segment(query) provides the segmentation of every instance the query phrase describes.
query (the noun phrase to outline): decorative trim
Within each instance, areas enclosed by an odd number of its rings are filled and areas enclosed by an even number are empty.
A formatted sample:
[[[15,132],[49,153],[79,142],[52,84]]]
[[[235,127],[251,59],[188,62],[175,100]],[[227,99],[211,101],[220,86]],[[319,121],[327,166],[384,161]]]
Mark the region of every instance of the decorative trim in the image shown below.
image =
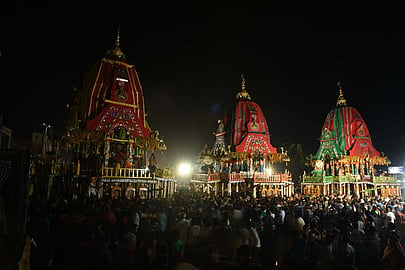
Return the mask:
[[[103,57],[102,61],[105,62],[113,64],[118,64],[123,65],[129,68],[135,67],[132,65],[128,64],[121,61],[117,61],[104,58]]]
[[[112,141],[125,142],[131,143],[132,142],[133,144],[134,140],[132,139],[125,140],[121,139],[118,139],[109,137],[105,138]]]
[[[109,103],[117,105],[125,106],[128,107],[137,108],[140,106],[131,104],[115,101],[107,99],[103,100],[107,103]]]

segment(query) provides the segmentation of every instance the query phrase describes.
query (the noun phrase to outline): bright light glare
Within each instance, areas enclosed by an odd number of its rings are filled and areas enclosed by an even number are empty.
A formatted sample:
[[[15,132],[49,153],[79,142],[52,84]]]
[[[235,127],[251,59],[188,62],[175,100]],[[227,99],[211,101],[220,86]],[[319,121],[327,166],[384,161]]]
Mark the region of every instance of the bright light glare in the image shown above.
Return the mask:
[[[178,168],[179,174],[184,176],[190,174],[191,170],[191,165],[188,163],[181,163]]]

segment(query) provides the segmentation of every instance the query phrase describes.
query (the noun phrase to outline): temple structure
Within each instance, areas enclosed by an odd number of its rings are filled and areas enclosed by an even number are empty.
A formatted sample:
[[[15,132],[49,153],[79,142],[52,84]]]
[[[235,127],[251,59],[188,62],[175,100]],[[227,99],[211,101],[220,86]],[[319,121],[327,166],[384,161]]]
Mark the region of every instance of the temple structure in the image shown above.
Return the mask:
[[[234,192],[248,192],[254,196],[291,196],[295,190],[290,174],[287,169],[287,165],[290,160],[286,152],[279,152],[270,142],[270,136],[266,119],[259,105],[252,100],[246,89],[245,79],[242,74],[242,84],[230,111],[224,114],[218,121],[218,127],[215,136],[215,143],[211,149],[206,145],[197,160],[191,181],[196,187],[208,193],[226,193],[230,195]]]
[[[159,137],[159,132],[151,129],[146,118],[143,91],[138,75],[134,67],[126,58],[120,47],[120,37],[118,32],[115,47],[107,52],[105,56],[92,67],[85,77],[80,88],[75,89],[76,95],[73,104],[68,106],[71,110],[67,122],[67,129],[60,146],[65,149],[66,165],[75,164],[75,175],[85,175],[90,176],[90,183],[100,194],[107,193],[115,197],[131,197],[136,196],[147,197],[164,197],[169,196],[174,192],[175,186],[173,171],[163,168],[156,167],[153,152],[166,150],[166,145]]]
[[[304,175],[302,185],[302,193],[308,195],[343,195],[370,196],[378,195],[387,196],[393,196],[400,195],[400,186],[397,182],[396,177],[384,174],[384,170],[378,171],[378,167],[385,167],[390,164],[389,159],[376,150],[372,143],[370,133],[365,122],[359,112],[353,107],[347,105],[347,102],[343,95],[341,84],[339,82],[339,96],[335,107],[328,113],[321,131],[320,146],[316,154],[311,159],[309,165],[314,168],[310,175]]]

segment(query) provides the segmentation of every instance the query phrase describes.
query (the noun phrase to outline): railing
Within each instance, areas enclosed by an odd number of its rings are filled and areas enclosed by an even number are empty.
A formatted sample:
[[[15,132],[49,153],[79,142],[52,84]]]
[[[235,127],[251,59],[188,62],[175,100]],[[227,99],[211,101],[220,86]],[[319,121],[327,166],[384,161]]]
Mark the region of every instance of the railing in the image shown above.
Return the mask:
[[[257,183],[275,183],[292,181],[290,176],[289,178],[289,176],[285,174],[281,174],[271,175],[264,173],[255,173],[254,176],[254,182]]]
[[[143,178],[152,179],[152,176],[149,170],[145,169],[122,168],[117,169],[109,167],[104,167],[102,171],[102,177],[105,178]]]
[[[240,173],[230,173],[229,176],[229,181],[244,181],[246,178],[246,173],[242,173],[244,172]]]
[[[211,175],[208,174],[192,174],[192,176],[191,181],[202,182],[207,182],[209,180],[209,176]]]
[[[263,172],[256,172],[252,173],[248,172],[241,172],[237,173],[221,173],[199,174],[193,174],[191,180],[195,182],[207,182],[228,181],[233,182],[244,181],[247,179],[252,179],[253,177],[255,183],[264,183],[281,182],[292,181],[290,176],[284,174],[270,175]]]
[[[156,171],[155,176],[169,179],[175,179],[175,175],[173,170],[171,169],[165,169],[157,168]]]
[[[209,174],[208,179],[209,182],[217,182],[221,180],[221,174],[219,173],[212,173],[214,174]]]
[[[224,175],[221,173],[212,173],[210,174],[193,174],[192,177],[191,181],[196,182],[217,182],[222,180],[226,180],[224,179]]]
[[[228,174],[226,173],[212,173],[208,174],[193,174],[191,180],[195,182],[217,182],[223,180],[227,180],[228,178]]]
[[[338,176],[332,176],[333,183],[334,182],[356,182],[361,179],[360,178],[358,175],[342,175]]]
[[[397,181],[397,177],[395,176],[374,176],[374,182],[377,183],[396,183]]]
[[[322,176],[304,176],[303,181],[303,183],[329,183],[354,182],[352,183],[359,182],[363,182],[384,183],[390,183],[395,182],[397,181],[395,176],[376,176],[366,175],[362,177],[359,175],[352,175],[330,176],[324,176],[320,175]]]
[[[325,182],[329,182],[331,181],[326,181],[326,178],[325,181],[324,180],[323,182],[324,178],[323,176],[304,176],[303,179],[303,183],[318,183]]]
[[[343,175],[339,176],[304,176],[303,181],[305,183],[330,183],[349,182],[356,182],[359,180],[359,176],[357,175]]]
[[[48,164],[42,165],[39,167],[47,167],[48,173],[52,174],[56,174],[71,173],[78,175],[86,175],[101,176],[105,178],[152,178],[150,172],[146,169],[125,168],[105,167],[99,169],[91,167],[85,166],[81,166],[80,163],[74,163],[67,165],[54,162]],[[156,168],[155,176],[164,178],[169,179],[175,179],[174,170],[165,168]],[[31,169],[34,173],[38,171],[39,166],[36,166]]]

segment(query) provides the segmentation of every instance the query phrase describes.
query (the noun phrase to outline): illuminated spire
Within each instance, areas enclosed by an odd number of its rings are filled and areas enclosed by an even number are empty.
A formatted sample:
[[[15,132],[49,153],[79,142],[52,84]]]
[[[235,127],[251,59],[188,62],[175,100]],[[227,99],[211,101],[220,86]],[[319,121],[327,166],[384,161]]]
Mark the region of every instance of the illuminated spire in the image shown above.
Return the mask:
[[[244,99],[249,99],[249,100],[251,99],[249,94],[246,90],[245,83],[246,85],[245,77],[243,73],[242,72],[241,79],[241,91],[238,93],[237,94],[236,98],[239,99],[243,98]]]
[[[116,40],[115,47],[119,47],[120,32],[120,26],[118,26],[117,36]]]
[[[242,91],[245,91],[245,78],[243,73],[242,72],[241,79],[241,87]]]
[[[114,55],[120,58],[123,56],[123,53],[119,47],[120,35],[120,25],[118,28],[116,41],[115,43],[115,47],[112,52],[113,52]]]
[[[342,86],[340,81],[338,81],[337,86],[339,90],[339,96],[337,102],[337,104],[335,105],[340,106],[347,105],[346,100],[343,95]]]

